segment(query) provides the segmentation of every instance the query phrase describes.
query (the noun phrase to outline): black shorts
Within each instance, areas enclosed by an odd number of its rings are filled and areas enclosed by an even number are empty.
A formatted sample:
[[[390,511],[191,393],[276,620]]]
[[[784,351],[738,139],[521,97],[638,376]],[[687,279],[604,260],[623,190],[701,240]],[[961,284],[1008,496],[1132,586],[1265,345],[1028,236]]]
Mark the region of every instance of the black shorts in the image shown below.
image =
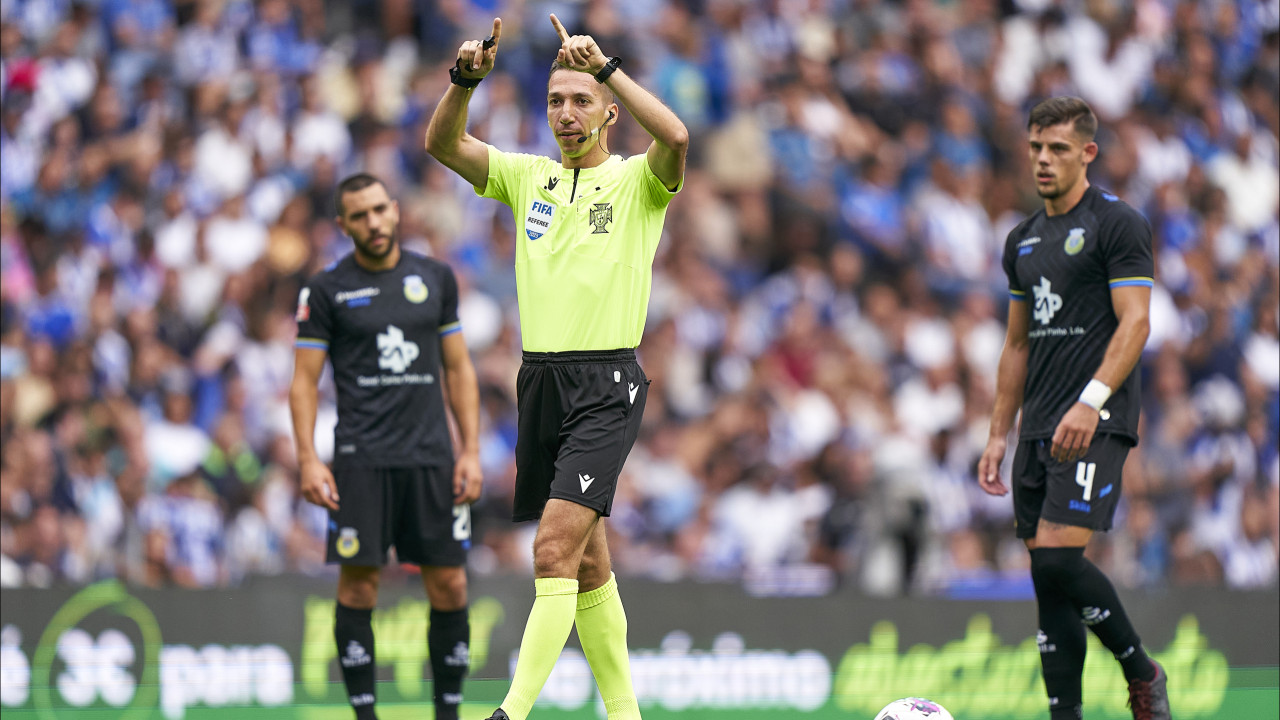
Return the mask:
[[[452,465],[399,468],[380,468],[337,461],[333,468],[339,499],[339,510],[330,512],[326,554],[326,562],[360,566],[383,566],[387,561],[389,548],[394,545],[398,561],[421,565],[454,567],[464,565],[470,544],[470,506],[453,504]]]
[[[540,518],[548,498],[562,498],[594,509],[608,517],[620,471],[638,435],[649,383],[637,362],[633,348],[623,350],[546,353],[525,352],[517,380],[518,432],[515,452],[517,469],[513,516],[516,522]]]
[[[1121,490],[1122,470],[1132,445],[1128,438],[1104,432],[1095,436],[1084,458],[1078,461],[1058,462],[1050,456],[1052,440],[1023,440],[1018,443],[1012,466],[1012,483],[1017,538],[1024,539],[1035,538],[1039,520],[1103,531],[1111,529]]]

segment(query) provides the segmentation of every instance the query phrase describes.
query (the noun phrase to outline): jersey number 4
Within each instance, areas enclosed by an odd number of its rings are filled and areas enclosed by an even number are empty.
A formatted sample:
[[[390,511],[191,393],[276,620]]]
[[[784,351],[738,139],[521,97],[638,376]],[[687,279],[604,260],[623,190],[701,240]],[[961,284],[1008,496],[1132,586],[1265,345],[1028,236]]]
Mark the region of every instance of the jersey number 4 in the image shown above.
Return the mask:
[[[1076,484],[1084,488],[1083,496],[1083,500],[1087,502],[1091,500],[1092,489],[1096,470],[1096,463],[1092,463],[1079,462],[1077,465],[1076,480]]]

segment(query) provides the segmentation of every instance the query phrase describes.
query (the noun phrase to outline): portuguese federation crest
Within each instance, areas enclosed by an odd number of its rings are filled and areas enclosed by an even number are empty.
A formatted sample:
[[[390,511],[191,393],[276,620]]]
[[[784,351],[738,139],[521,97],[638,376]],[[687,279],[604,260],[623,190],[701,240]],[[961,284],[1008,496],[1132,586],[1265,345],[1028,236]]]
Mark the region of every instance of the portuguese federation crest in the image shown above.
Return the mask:
[[[593,227],[592,234],[601,234],[608,233],[607,225],[613,220],[611,203],[595,203],[589,213],[589,220]]]
[[[1064,244],[1064,250],[1067,255],[1076,255],[1083,249],[1085,241],[1085,228],[1076,227],[1069,230],[1068,236]]]

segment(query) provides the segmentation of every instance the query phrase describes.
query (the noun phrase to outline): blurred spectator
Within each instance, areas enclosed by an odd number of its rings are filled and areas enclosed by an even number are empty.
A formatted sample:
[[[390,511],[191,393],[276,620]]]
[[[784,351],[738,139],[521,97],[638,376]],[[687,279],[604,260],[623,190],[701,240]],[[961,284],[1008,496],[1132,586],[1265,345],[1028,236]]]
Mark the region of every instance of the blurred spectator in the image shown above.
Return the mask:
[[[754,592],[821,592],[833,581],[874,592],[1010,598],[1026,592],[1026,556],[1009,532],[1011,503],[978,493],[971,474],[984,440],[1007,305],[999,259],[1006,233],[1038,206],[1025,157],[1025,110],[1048,94],[1081,94],[1104,120],[1091,181],[1120,195],[1150,218],[1158,263],[1150,342],[1139,369],[1145,390],[1142,441],[1126,469],[1126,502],[1100,561],[1123,586],[1146,588],[1188,584],[1275,588],[1280,515],[1280,16],[1229,2],[1056,3],[978,0],[948,3],[592,2],[561,16],[649,81],[695,133],[690,165],[657,258],[647,332],[639,350],[655,391],[617,499],[611,543],[620,573],[746,580]],[[279,572],[323,573],[324,512],[300,500],[285,402],[299,282],[350,250],[332,223],[334,185],[350,170],[373,170],[399,189],[405,244],[451,262],[459,278],[462,314],[482,385],[486,497],[476,506],[473,572],[529,571],[530,528],[509,523],[519,338],[513,270],[518,227],[424,153],[421,138],[458,42],[476,31],[466,3],[341,8],[314,0],[110,0],[4,3],[0,26],[0,583],[41,586],[118,576],[139,584],[206,587]],[[505,61],[477,91],[471,133],[534,153],[554,152],[541,128],[549,40],[533,30],[512,34]],[[625,112],[609,133],[614,153],[643,153],[648,139]],[[335,398],[324,380],[317,448],[330,453]],[[536,3],[495,9],[516,29],[546,22]]]

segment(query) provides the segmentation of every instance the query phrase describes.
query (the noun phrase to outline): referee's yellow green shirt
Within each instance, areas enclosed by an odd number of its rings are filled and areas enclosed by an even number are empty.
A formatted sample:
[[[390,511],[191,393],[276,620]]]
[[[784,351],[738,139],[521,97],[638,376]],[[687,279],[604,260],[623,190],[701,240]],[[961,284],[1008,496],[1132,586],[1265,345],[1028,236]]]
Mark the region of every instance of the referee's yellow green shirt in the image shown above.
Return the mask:
[[[550,352],[635,348],[642,338],[652,281],[652,265],[669,202],[674,195],[651,170],[644,154],[626,158],[611,156],[598,167],[577,170],[563,168],[560,162],[541,156],[504,152],[490,146],[488,178],[482,196],[501,201],[512,208],[517,230],[515,268],[523,348],[527,351]]]

